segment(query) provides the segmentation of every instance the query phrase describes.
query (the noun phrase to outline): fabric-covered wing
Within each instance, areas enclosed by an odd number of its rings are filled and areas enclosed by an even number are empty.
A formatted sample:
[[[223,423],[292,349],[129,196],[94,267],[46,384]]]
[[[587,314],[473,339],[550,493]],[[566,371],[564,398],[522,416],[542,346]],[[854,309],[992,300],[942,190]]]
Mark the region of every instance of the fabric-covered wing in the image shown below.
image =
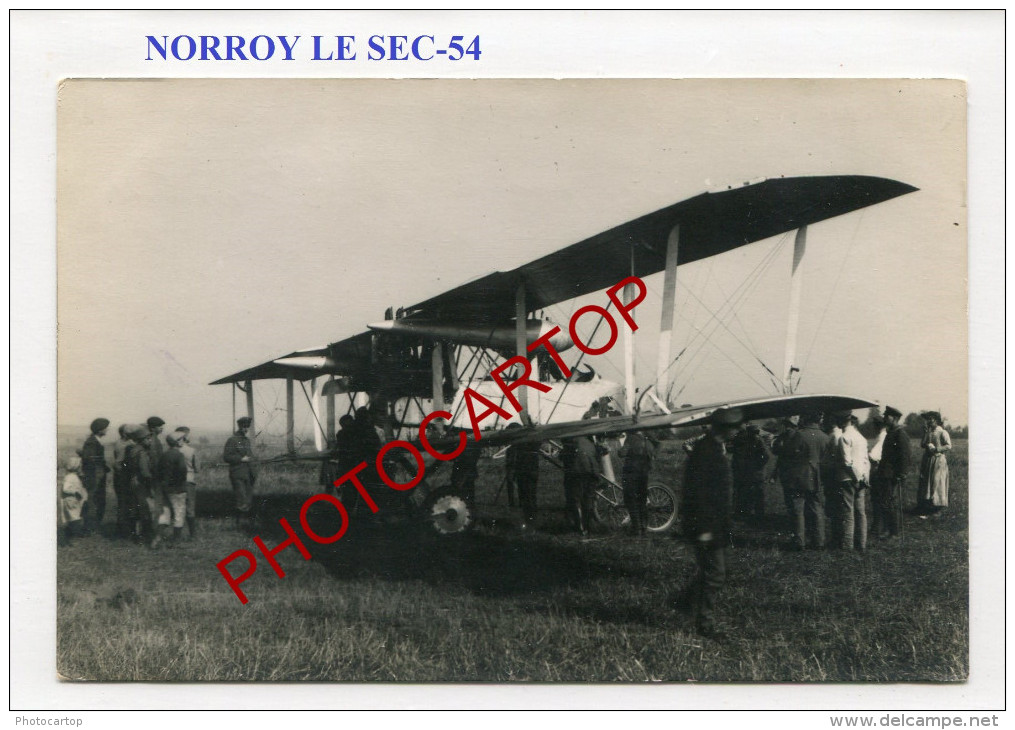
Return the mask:
[[[743,410],[746,421],[786,417],[803,413],[854,410],[876,406],[874,402],[856,397],[837,395],[791,395],[737,400],[681,409],[668,414],[655,414],[638,416],[624,415],[555,424],[530,426],[503,430],[482,432],[480,445],[494,447],[619,432],[698,425],[708,421],[712,413],[721,408],[738,408]],[[440,443],[453,447],[458,441],[449,438]]]
[[[507,272],[494,272],[406,309],[406,316],[487,324],[506,321],[514,316],[516,287],[523,281],[526,286],[526,309],[532,311],[610,287],[631,271],[633,250],[634,274],[643,277],[663,270],[668,238],[673,226],[680,224],[678,265],[682,265],[887,200],[917,190],[910,185],[893,180],[866,176],[824,176],[773,179],[716,193],[704,193],[636,219]]]
[[[365,332],[323,347],[300,350],[214,381],[211,385],[224,384],[254,380],[292,377],[300,381],[310,380],[321,375],[331,374],[348,377],[356,387],[351,389],[367,391],[374,388],[374,375],[371,366],[371,332]]]

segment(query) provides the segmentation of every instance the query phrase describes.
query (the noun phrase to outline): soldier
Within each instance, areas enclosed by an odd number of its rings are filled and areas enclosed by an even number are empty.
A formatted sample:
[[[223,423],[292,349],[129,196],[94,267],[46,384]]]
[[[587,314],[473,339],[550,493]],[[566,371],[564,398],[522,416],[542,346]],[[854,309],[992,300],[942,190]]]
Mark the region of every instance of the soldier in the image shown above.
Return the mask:
[[[180,444],[179,448],[184,457],[187,466],[186,485],[186,520],[190,538],[193,539],[196,535],[197,530],[196,513],[196,478],[200,468],[199,458],[196,451],[190,444],[190,429],[184,425],[176,429],[173,436]]]
[[[820,415],[811,413],[803,415],[800,419],[801,428],[788,437],[782,449],[782,456],[787,462],[785,467],[789,485],[789,491],[792,497],[795,522],[794,540],[790,547],[799,550],[806,548],[823,549],[825,545],[825,519],[822,490],[822,461],[828,448],[829,438],[819,427]]]
[[[113,484],[117,502],[117,537],[128,539],[133,534],[137,516],[137,507],[131,487],[131,474],[129,460],[129,451],[133,444],[129,436],[127,424],[121,424],[118,429],[119,438],[113,447]]]
[[[735,508],[738,515],[744,517],[762,518],[765,512],[764,497],[765,465],[771,460],[771,452],[760,435],[760,428],[754,424],[750,424],[734,437],[731,450],[734,481]]]
[[[789,467],[791,462],[789,456],[785,449],[787,444],[791,441],[793,436],[797,431],[799,419],[796,415],[783,419],[780,423],[781,429],[773,441],[771,450],[776,459],[776,473],[782,489],[786,511],[791,523],[791,527],[795,527],[794,506],[794,499],[790,488],[791,480]]]
[[[162,488],[162,482],[157,472],[161,463],[161,458],[166,448],[160,436],[165,424],[164,420],[157,416],[147,418],[146,424],[152,436],[147,445],[153,477],[152,497],[154,500],[152,510],[156,524],[164,526],[169,524],[171,514],[169,505]]]
[[[461,455],[456,458],[453,462],[450,484],[458,494],[471,504],[475,503],[475,489],[478,476],[478,462],[481,455],[481,448],[473,441],[469,441]]]
[[[152,435],[152,438],[148,446],[153,465],[157,465],[165,448],[160,438],[161,433],[165,424],[164,420],[157,416],[153,416],[147,419],[146,423]]]
[[[521,529],[526,530],[534,523],[537,513],[537,488],[539,475],[540,451],[541,445],[538,441],[511,446],[507,451],[505,468],[509,494],[513,485],[517,493],[523,517]]]
[[[133,491],[138,510],[138,524],[136,528],[136,534],[141,542],[147,542],[152,549],[157,549],[162,541],[157,529],[161,508],[161,501],[158,497],[156,478],[156,465],[152,465],[150,441],[153,437],[150,429],[145,425],[138,425],[128,431],[135,444],[129,451],[129,460]]]
[[[600,464],[596,447],[591,438],[584,435],[565,440],[561,456],[564,468],[564,485],[567,516],[573,528],[583,536],[588,536],[593,516],[593,505],[595,497],[595,489],[600,471]]]
[[[899,536],[902,525],[902,487],[908,475],[911,463],[911,455],[909,439],[900,423],[902,412],[890,406],[886,406],[883,418],[886,428],[886,434],[882,446],[881,457],[876,476],[877,486],[875,490],[875,498],[880,502],[879,511],[886,516],[888,537]]]
[[[322,468],[322,479],[329,479],[326,490],[329,494],[336,491],[334,481],[345,474],[359,463],[361,450],[359,436],[356,429],[356,422],[353,416],[346,414],[339,419],[340,430],[335,434],[334,446],[329,459]],[[349,492],[353,487],[347,483],[337,488],[339,500],[349,506]],[[324,474],[325,468],[328,473]]]
[[[649,477],[656,453],[656,444],[644,433],[635,431],[628,434],[619,455],[624,459],[622,469],[622,482],[625,505],[630,516],[632,533],[636,536],[646,535],[648,516],[647,502]]]
[[[678,609],[690,611],[694,618],[697,632],[707,638],[721,638],[714,619],[715,600],[718,592],[725,583],[726,571],[726,555],[733,509],[733,477],[732,468],[725,444],[736,432],[743,420],[742,410],[734,408],[725,408],[713,412],[709,434],[699,441],[688,457],[682,497],[683,533],[695,550],[697,574],[691,585],[679,593],[675,603]]]
[[[90,434],[85,441],[81,451],[81,472],[83,484],[88,493],[89,499],[84,507],[83,520],[86,533],[99,529],[103,520],[106,502],[106,475],[109,470],[105,458],[104,447],[100,440],[105,436],[110,422],[104,418],[97,418],[90,425]]]
[[[256,476],[253,464],[252,444],[247,434],[253,420],[249,417],[245,416],[237,419],[237,430],[226,442],[222,459],[229,465],[229,478],[235,497],[237,510],[236,521],[237,528],[253,528],[252,514],[254,487]]]

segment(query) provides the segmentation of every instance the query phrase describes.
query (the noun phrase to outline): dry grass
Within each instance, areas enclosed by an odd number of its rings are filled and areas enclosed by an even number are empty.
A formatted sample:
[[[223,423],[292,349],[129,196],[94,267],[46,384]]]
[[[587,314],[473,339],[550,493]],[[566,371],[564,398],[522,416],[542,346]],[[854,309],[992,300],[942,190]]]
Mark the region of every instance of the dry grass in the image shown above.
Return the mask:
[[[720,643],[700,639],[666,604],[666,597],[694,568],[690,552],[671,534],[638,541],[610,534],[585,542],[562,531],[560,481],[546,465],[539,502],[546,510],[540,533],[518,534],[502,493],[478,529],[461,539],[433,540],[411,525],[383,525],[355,513],[348,535],[333,546],[308,545],[315,559],[307,562],[292,548],[279,557],[288,576],[278,580],[265,562],[243,587],[251,602],[243,607],[215,569],[216,562],[240,547],[255,550],[249,538],[230,527],[226,472],[214,468],[204,475],[199,502],[202,532],[197,541],[175,550],[153,551],[95,535],[58,550],[58,669],[71,679],[140,680],[511,681],[958,681],[968,675],[967,465],[965,441],[957,441],[952,457],[952,507],[943,517],[927,520],[907,519],[905,544],[887,548],[874,542],[866,555],[832,552],[795,554],[779,551],[783,518],[741,530],[729,562],[729,582],[721,595],[719,616],[728,638]],[[276,519],[286,515],[294,525],[301,502],[316,490],[313,466],[275,466],[266,469],[259,482],[265,517],[260,533],[270,546],[285,539]],[[503,461],[483,460],[479,500],[490,502],[499,486]],[[657,473],[676,483],[681,456],[669,442]],[[781,500],[772,487],[768,506],[778,514]]]

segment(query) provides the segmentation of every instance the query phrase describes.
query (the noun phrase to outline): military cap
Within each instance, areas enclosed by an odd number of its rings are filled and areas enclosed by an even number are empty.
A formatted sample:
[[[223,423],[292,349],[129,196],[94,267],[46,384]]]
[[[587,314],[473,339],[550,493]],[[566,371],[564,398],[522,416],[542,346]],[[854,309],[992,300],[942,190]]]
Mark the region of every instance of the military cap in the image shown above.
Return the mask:
[[[91,422],[90,429],[91,433],[96,434],[108,428],[110,424],[110,420],[103,418],[97,418]]]
[[[139,424],[128,427],[128,434],[134,441],[140,441],[150,436],[151,432],[147,426],[143,424]]]
[[[720,408],[713,412],[711,416],[711,424],[721,426],[738,426],[744,421],[744,415],[742,410],[738,408]]]
[[[249,416],[244,416],[237,419],[237,425],[241,428],[249,428],[252,424],[252,420]]]
[[[157,416],[153,416],[148,418],[146,423],[148,427],[154,429],[165,425],[165,421]]]
[[[886,417],[890,416],[898,419],[902,417],[902,413],[895,408],[890,406],[886,406],[884,410],[884,414]]]
[[[178,426],[174,431],[178,433],[181,433],[185,435],[189,435],[190,431],[190,428],[185,426]]]

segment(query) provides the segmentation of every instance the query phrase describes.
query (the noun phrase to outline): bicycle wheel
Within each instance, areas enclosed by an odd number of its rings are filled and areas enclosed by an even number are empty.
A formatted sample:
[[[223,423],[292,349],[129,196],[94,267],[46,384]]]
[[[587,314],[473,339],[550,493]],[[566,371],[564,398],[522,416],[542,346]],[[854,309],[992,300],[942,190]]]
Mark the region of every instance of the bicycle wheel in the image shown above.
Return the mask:
[[[662,532],[667,530],[675,523],[677,515],[677,502],[674,493],[667,487],[657,484],[649,485],[647,499],[647,529],[651,532]]]
[[[610,529],[619,529],[629,523],[628,513],[624,505],[622,493],[620,489],[611,485],[600,485],[596,490],[596,496],[593,506],[594,516],[599,523]]]

